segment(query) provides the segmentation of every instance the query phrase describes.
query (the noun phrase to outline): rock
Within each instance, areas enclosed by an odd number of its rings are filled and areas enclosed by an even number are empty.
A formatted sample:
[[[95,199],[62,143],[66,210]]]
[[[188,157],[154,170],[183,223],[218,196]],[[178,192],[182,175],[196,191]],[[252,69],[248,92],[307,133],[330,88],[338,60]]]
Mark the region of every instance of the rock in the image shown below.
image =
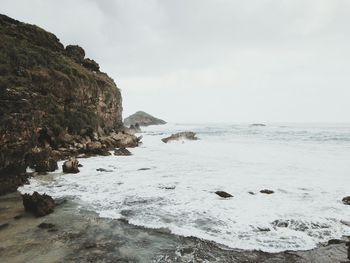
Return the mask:
[[[268,189],[264,189],[260,191],[260,193],[267,194],[272,194],[275,192],[273,191]]]
[[[350,205],[350,196],[346,196],[348,197],[344,197],[342,200],[343,204],[348,205]]]
[[[29,182],[28,183],[29,174],[25,173],[20,173],[22,174],[18,174],[12,175],[14,174],[8,174],[0,175],[0,196],[3,195],[13,192],[15,192],[19,186],[21,186],[24,184],[28,184]]]
[[[255,193],[251,191],[247,192],[251,195],[255,195]]]
[[[167,123],[163,120],[157,118],[145,112],[141,111],[137,111],[137,112],[124,119],[124,125],[128,126],[135,125],[143,126],[156,125],[166,124]]]
[[[142,132],[140,127],[139,123],[135,123],[137,124],[132,125],[134,124],[130,125],[129,129],[133,130],[135,133],[139,133]]]
[[[65,49],[67,55],[70,57],[78,63],[82,63],[84,59],[85,55],[85,52],[83,48],[77,45],[67,45]]]
[[[177,140],[187,139],[188,140],[198,140],[197,136],[196,138],[196,133],[188,131],[189,132],[181,132],[174,134],[173,134],[170,136],[162,139],[163,142],[166,143],[170,141]]]
[[[103,172],[113,172],[113,170],[108,170],[103,168],[100,168],[96,169],[96,171]]]
[[[55,225],[50,223],[42,223],[40,224],[36,227],[43,229],[50,229],[55,227]]]
[[[111,155],[111,154],[106,147],[103,146],[101,142],[97,141],[91,141],[93,142],[89,142],[86,144],[86,148],[85,152],[90,154],[94,154],[103,156],[107,156]]]
[[[254,127],[264,127],[267,125],[259,123],[254,123],[256,124],[252,124],[249,126]]]
[[[151,170],[151,168],[142,168],[138,169],[138,171],[142,171]]]
[[[136,137],[135,135],[124,132],[119,132],[117,133],[113,133],[110,135],[113,140],[115,141],[115,144],[114,144],[116,148],[130,148],[137,147],[139,144],[142,137]]]
[[[74,159],[71,159],[67,161],[66,160],[62,166],[63,172],[66,173],[74,173],[72,174],[78,173],[80,172],[79,167],[78,169],[79,164],[78,160],[77,160],[73,158]]]
[[[36,172],[41,173],[52,172],[58,169],[57,161],[53,158],[50,156],[52,156],[52,152],[51,148],[47,147],[43,148],[38,147],[34,147],[26,154],[25,158],[25,162],[28,166],[36,171]]]
[[[328,245],[341,244],[346,243],[346,241],[338,239],[332,239],[328,241]]]
[[[132,155],[130,151],[125,148],[118,148],[120,149],[116,149],[114,152],[114,155],[119,156],[128,156]]]
[[[23,203],[25,210],[32,213],[36,216],[39,217],[44,216],[53,212],[54,211],[55,203],[53,199],[48,195],[44,194],[42,195],[35,191],[32,195],[28,194],[26,194],[22,195]]]
[[[224,191],[217,191],[214,193],[221,197],[225,198],[229,198],[234,196]]]
[[[82,63],[83,66],[88,69],[96,72],[99,72],[100,66],[99,68],[99,64],[95,61],[91,59],[87,58],[85,58]]]

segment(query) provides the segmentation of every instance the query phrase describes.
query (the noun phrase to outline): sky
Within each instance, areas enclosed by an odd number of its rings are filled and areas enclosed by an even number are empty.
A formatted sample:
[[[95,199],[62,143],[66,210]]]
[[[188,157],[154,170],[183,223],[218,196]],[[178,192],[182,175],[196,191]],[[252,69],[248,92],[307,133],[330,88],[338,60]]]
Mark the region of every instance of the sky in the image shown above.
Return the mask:
[[[142,110],[171,122],[350,122],[350,1],[346,0],[133,0],[1,0],[0,12],[21,21],[37,25],[55,34],[64,45],[77,44],[84,48],[87,56],[97,61],[102,70],[113,78],[122,92],[123,99],[124,117],[138,110]]]

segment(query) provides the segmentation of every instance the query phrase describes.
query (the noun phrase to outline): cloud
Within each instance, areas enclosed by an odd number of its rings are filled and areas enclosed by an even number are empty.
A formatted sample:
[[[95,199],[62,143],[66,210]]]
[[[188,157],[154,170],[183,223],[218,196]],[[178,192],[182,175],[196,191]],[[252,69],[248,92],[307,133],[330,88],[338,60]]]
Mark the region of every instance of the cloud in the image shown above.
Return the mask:
[[[161,113],[163,118],[173,121],[281,121],[349,121],[350,106],[345,99],[350,97],[349,85],[350,37],[348,31],[350,2],[346,0],[253,0],[249,1],[227,0],[83,0],[70,1],[35,0],[2,0],[2,12],[21,20],[36,24],[58,35],[64,44],[76,43],[84,47],[88,56],[98,61],[102,69],[114,78],[123,92],[125,115],[140,109],[156,114]]]

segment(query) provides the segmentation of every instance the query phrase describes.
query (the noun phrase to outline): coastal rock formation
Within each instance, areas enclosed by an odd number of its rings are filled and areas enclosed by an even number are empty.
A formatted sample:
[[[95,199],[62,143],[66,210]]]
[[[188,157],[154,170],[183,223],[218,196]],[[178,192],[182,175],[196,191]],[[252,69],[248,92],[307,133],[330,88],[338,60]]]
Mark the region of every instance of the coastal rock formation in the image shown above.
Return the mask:
[[[36,216],[39,217],[44,216],[53,212],[54,211],[55,203],[53,199],[48,195],[44,194],[42,195],[35,191],[32,195],[28,194],[26,194],[22,195],[23,203],[25,210],[32,213]]]
[[[139,111],[134,114],[124,119],[124,125],[128,126],[135,125],[143,126],[156,125],[166,124],[167,123],[163,120],[156,118],[151,115],[147,113],[142,111]]]
[[[52,172],[58,169],[57,161],[51,156],[53,156],[51,148],[46,148],[34,147],[26,154],[25,158],[25,162],[30,168],[35,170],[36,172],[41,173]]]
[[[34,25],[26,24],[0,14],[0,145],[0,186],[8,175],[18,175],[25,172],[28,165],[40,173],[56,169],[55,161],[84,153],[89,154],[106,154],[106,151],[118,147],[136,147],[140,141],[133,134],[123,133],[122,110],[122,100],[120,91],[112,79],[106,74],[99,71],[99,66],[94,60],[86,58],[84,49],[75,45],[68,45],[65,49],[56,36]],[[94,148],[98,143],[102,143],[100,149]]]
[[[221,197],[225,198],[229,198],[234,196],[224,191],[217,191],[214,193]]]
[[[114,152],[114,155],[119,156],[128,156],[132,155],[130,151],[125,148],[118,148],[120,149],[116,149]]]
[[[79,162],[78,160],[74,158],[64,162],[62,166],[62,168],[64,173],[74,173],[72,174],[78,173],[80,172],[79,167]]]
[[[350,205],[350,196],[346,196],[348,197],[344,197],[342,200],[343,204],[348,205]]]
[[[163,142],[166,143],[170,141],[177,140],[187,139],[188,140],[198,140],[198,137],[196,137],[196,133],[189,131],[185,132],[181,132],[174,134],[173,134],[170,136],[162,139]]]

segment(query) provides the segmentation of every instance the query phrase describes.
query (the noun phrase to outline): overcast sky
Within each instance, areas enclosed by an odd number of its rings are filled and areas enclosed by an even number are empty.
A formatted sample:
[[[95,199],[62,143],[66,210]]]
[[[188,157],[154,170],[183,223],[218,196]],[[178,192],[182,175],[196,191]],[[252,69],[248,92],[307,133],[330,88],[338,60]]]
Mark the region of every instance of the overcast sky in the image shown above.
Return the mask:
[[[115,80],[123,95],[124,117],[140,109],[171,122],[350,122],[350,1],[346,0],[207,0],[16,0],[1,0],[0,12],[22,21],[35,24],[57,35],[63,44],[78,44],[84,48],[88,57],[95,59],[105,71]]]

